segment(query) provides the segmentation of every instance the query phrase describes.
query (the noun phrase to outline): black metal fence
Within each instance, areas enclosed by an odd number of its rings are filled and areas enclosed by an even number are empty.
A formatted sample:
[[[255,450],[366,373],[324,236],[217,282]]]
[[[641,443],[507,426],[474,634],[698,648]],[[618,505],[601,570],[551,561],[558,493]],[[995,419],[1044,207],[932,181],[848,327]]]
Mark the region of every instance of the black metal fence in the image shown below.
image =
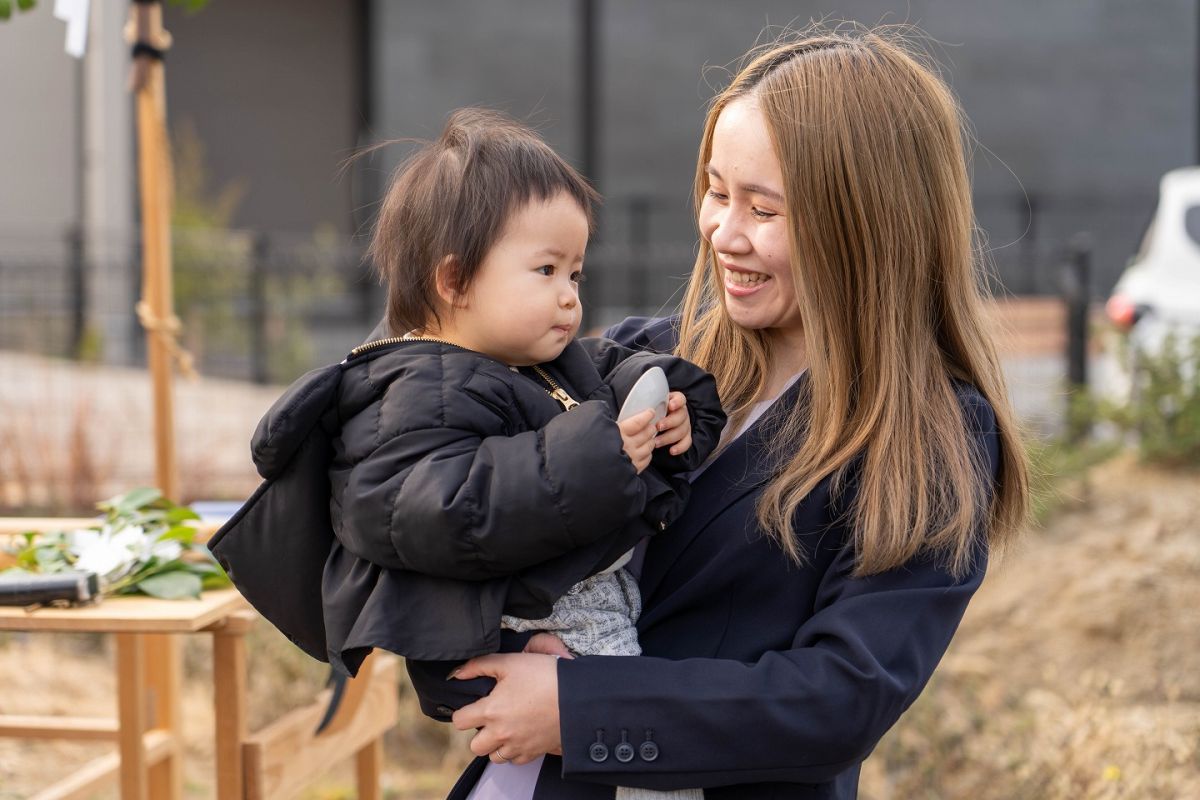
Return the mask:
[[[173,233],[175,311],[183,323],[182,344],[193,353],[202,374],[265,383],[286,382],[312,366],[340,358],[374,326],[384,311],[384,294],[363,259],[364,241],[335,236],[180,229]],[[140,293],[140,255],[137,242],[103,237],[85,242],[75,229],[50,238],[0,234],[0,349],[120,365],[144,364],[144,338],[133,311]],[[1058,295],[1061,289],[1059,271],[1069,247],[1070,234],[1090,230],[1093,256],[1092,296],[1103,297],[1134,249],[1153,206],[1152,198],[1056,200],[1021,195],[976,199],[981,226],[989,232],[985,253],[995,289],[1011,294]],[[585,326],[598,329],[627,315],[667,311],[677,305],[695,257],[695,236],[686,202],[638,195],[605,204],[599,235],[589,249],[584,292]]]
[[[363,241],[243,231],[173,231],[173,292],[176,313],[182,323],[181,344],[194,355],[198,370],[204,375],[266,383],[286,382],[317,364],[340,359],[372,329],[384,313],[384,292],[365,261]],[[141,293],[140,253],[137,244],[94,243],[88,249],[74,230],[55,238],[0,238],[0,350],[124,366],[144,364],[145,338],[134,312]],[[652,313],[673,307],[694,261],[694,244],[657,244],[640,238],[632,242],[598,242],[590,248],[583,291],[586,327],[605,326],[629,314]]]

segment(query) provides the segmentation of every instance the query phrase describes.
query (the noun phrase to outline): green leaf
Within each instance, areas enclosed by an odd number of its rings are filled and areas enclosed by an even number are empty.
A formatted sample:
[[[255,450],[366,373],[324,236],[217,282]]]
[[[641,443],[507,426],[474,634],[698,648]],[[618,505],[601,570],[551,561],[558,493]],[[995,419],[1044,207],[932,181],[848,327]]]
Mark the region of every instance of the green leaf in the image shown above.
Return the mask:
[[[188,570],[202,578],[204,589],[224,588],[231,585],[232,583],[225,571],[205,549],[197,548],[194,553],[203,552],[207,560],[202,561],[185,561]]]
[[[12,12],[11,0],[0,0],[0,20],[6,20],[10,19]]]
[[[154,509],[129,512],[129,523],[132,524],[146,526],[165,523],[167,515],[165,511]]]
[[[197,530],[193,527],[188,525],[177,525],[172,527],[157,537],[158,541],[169,540],[175,540],[187,545],[193,544]]]
[[[207,572],[201,575],[202,583],[204,589],[211,589],[224,588],[233,584],[227,574],[218,566],[214,565],[215,569]]]
[[[22,11],[27,11],[33,8],[36,4],[35,0],[17,0],[18,8]]]
[[[134,585],[136,589],[146,594],[163,599],[180,599],[188,597],[199,598],[202,587],[202,581],[200,577],[183,570],[167,571],[141,580]]]
[[[58,548],[51,546],[37,547],[34,551],[34,561],[40,570],[46,572],[51,572],[66,566],[66,559],[63,553]]]
[[[152,487],[139,487],[97,504],[99,509],[120,514],[134,512],[162,498],[162,494],[159,489]]]
[[[190,520],[201,520],[200,515],[187,506],[175,506],[166,512],[166,520],[169,524],[173,525]]]

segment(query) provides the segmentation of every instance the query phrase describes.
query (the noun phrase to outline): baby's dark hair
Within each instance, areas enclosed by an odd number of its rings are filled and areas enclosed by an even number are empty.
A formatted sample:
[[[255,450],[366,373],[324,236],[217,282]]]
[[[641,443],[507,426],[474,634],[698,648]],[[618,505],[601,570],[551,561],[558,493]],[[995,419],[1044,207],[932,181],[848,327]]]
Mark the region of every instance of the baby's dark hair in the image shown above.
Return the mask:
[[[425,143],[397,168],[380,210],[368,252],[381,279],[388,285],[387,318],[392,335],[399,335],[438,320],[436,269],[450,255],[452,268],[450,278],[457,291],[466,292],[489,250],[500,236],[513,213],[532,200],[549,200],[563,192],[574,198],[587,217],[590,231],[600,197],[584,178],[548,146],[534,131],[501,113],[476,107],[453,111],[437,141]]]

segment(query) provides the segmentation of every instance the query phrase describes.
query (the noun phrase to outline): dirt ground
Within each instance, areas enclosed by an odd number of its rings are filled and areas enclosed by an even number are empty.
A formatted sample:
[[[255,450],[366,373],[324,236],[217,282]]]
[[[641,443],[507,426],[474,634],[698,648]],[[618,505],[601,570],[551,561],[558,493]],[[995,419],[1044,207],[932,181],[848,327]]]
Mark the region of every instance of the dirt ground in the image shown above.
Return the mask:
[[[1031,531],[1021,551],[992,573],[970,607],[956,639],[928,689],[863,767],[862,800],[905,798],[1138,798],[1200,798],[1200,474],[1159,471],[1120,457],[1093,469],[1088,477],[1063,486],[1064,504],[1042,530]]]
[[[1080,798],[1200,798],[1200,474],[1159,471],[1120,457],[1094,468],[1087,478],[1065,485],[1063,504],[1043,529],[1031,531],[1020,550],[990,574],[930,687],[864,765],[861,796],[866,800],[910,798],[1073,800]],[[114,710],[110,647],[101,637],[9,635],[0,639],[0,713],[107,714]],[[388,737],[386,794],[388,798],[441,798],[466,754],[464,737],[419,717],[410,694],[403,695],[403,723]],[[304,701],[319,689],[325,673],[263,626],[250,645],[251,728]],[[212,797],[211,701],[208,645],[199,636],[187,644],[185,776],[188,798]],[[102,744],[31,743],[0,739],[0,800],[22,798],[107,748]],[[306,795],[309,800],[353,797],[351,770],[338,768]]]

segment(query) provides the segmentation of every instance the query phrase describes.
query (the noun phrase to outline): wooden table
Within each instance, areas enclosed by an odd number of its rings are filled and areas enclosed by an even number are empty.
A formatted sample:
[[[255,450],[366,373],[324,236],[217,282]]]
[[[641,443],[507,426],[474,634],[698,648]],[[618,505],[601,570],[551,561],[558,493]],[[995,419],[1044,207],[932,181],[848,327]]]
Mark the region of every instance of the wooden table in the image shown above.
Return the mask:
[[[77,608],[43,608],[30,611],[20,608],[0,607],[0,631],[110,633],[116,636],[117,712],[116,719],[0,715],[0,736],[35,738],[61,738],[117,741],[119,753],[101,757],[36,795],[37,800],[62,800],[83,797],[118,776],[122,800],[178,800],[182,795],[180,689],[183,669],[178,634],[212,633],[213,637],[217,796],[221,800],[240,800],[243,795],[242,743],[246,736],[245,635],[257,617],[234,588],[205,592],[199,600],[162,600],[146,597],[107,598],[96,605]]]

